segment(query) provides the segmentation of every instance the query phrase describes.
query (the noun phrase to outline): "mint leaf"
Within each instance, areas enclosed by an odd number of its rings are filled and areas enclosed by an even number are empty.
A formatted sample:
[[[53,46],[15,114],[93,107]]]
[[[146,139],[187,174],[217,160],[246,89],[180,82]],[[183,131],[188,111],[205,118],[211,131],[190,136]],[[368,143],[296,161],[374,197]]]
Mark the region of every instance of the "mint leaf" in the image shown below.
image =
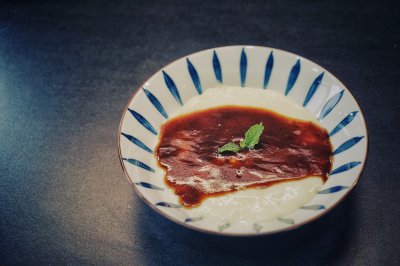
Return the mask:
[[[245,140],[241,140],[239,144],[241,149],[243,149],[247,146],[246,145],[244,141]]]
[[[245,138],[244,140],[240,142],[240,147],[243,147],[244,146],[250,149],[253,149],[255,145],[259,143],[260,137],[264,129],[264,127],[262,123],[258,124],[256,124],[250,127],[245,134]]]
[[[236,144],[232,142],[230,142],[226,144],[219,148],[218,151],[220,153],[224,153],[222,152],[228,151],[236,153],[240,150],[240,147]]]
[[[238,146],[235,142],[230,142],[224,145],[218,149],[218,153],[222,153],[226,151],[228,151],[236,153],[245,148],[253,149],[255,145],[257,145],[259,142],[261,134],[263,133],[264,127],[262,123],[258,124],[256,124],[252,126],[246,131],[245,135],[245,139],[240,141]]]

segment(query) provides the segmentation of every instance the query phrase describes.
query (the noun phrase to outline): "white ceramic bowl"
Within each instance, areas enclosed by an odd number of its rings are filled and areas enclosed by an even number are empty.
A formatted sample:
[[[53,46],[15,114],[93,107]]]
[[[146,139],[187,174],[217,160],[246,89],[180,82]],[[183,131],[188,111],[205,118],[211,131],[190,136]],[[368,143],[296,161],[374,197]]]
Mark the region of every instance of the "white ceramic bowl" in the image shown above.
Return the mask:
[[[293,229],[311,221],[325,214],[342,200],[356,185],[365,163],[367,151],[367,134],[365,122],[360,108],[348,89],[336,78],[324,68],[300,56],[280,50],[266,47],[244,46],[228,46],[198,52],[175,61],[156,73],[139,88],[129,101],[122,116],[119,129],[119,155],[123,169],[137,192],[148,205],[160,214],[181,225],[204,232],[227,235],[259,235]],[[161,125],[174,111],[191,98],[222,83],[233,86],[251,87],[263,89],[280,91],[313,113],[330,134],[334,152],[334,163],[330,177],[315,197],[305,206],[287,216],[262,224],[248,225],[229,223],[219,225],[205,217],[189,217],[184,208],[179,205],[177,196],[164,184],[164,172],[158,165],[153,152]]]

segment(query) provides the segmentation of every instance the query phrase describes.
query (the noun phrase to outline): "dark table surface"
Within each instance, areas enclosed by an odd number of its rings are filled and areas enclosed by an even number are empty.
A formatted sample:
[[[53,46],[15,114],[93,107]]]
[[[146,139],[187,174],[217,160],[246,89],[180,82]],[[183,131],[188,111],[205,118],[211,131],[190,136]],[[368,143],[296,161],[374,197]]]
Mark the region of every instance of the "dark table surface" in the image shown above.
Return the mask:
[[[185,265],[327,265],[400,265],[400,221],[399,112],[400,16],[396,4],[382,1],[366,2],[336,1],[244,1],[240,4],[212,1],[155,2],[151,1],[83,1],[58,3],[39,1],[34,4],[22,1],[0,3],[0,264],[82,264]],[[151,75],[169,62],[198,50],[234,44],[249,44],[274,47],[297,53],[325,67],[346,84],[361,105],[368,125],[370,142],[368,160],[359,184],[349,197],[326,216],[295,231],[257,238],[234,238],[206,235],[183,228],[158,215],[142,202],[132,189],[120,166],[117,150],[117,133],[119,120],[125,105],[135,89]]]

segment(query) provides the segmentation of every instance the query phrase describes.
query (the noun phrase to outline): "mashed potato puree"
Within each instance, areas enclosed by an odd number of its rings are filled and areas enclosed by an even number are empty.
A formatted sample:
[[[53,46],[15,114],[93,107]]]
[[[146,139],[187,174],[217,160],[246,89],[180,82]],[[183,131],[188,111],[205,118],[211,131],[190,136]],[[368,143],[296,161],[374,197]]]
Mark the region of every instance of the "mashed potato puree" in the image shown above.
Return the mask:
[[[264,188],[252,188],[218,196],[207,198],[197,207],[185,210],[190,217],[205,217],[224,222],[263,222],[279,218],[289,214],[297,210],[311,200],[323,185],[323,180],[319,177],[311,176],[300,180],[283,182]],[[263,108],[280,114],[289,117],[319,124],[315,116],[304,108],[294,103],[292,100],[278,92],[270,90],[223,86],[207,89],[203,94],[192,98],[181,108],[172,114],[171,118],[196,111],[225,105],[236,106],[247,106]]]

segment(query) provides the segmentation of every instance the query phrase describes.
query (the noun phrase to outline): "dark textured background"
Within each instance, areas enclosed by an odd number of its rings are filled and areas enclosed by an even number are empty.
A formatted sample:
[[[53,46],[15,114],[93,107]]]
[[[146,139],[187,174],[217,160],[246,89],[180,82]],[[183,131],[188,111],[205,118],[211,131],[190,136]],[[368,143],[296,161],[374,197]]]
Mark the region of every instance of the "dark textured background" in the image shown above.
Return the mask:
[[[179,265],[247,265],[251,264],[276,265],[400,265],[400,238],[399,113],[400,16],[395,2],[376,1],[369,3],[365,1],[244,1],[240,4],[212,1],[153,2],[105,1],[94,2],[83,1],[59,3],[45,2],[1,2],[0,10],[0,264],[88,264]],[[234,44],[249,44],[275,47],[297,53],[325,67],[345,83],[360,103],[367,121],[370,139],[368,161],[359,184],[347,199],[326,216],[295,231],[264,237],[239,239],[204,235],[176,225],[155,213],[141,201],[130,186],[120,166],[117,150],[117,132],[119,120],[125,105],[137,86],[166,64],[189,53],[208,48]]]

